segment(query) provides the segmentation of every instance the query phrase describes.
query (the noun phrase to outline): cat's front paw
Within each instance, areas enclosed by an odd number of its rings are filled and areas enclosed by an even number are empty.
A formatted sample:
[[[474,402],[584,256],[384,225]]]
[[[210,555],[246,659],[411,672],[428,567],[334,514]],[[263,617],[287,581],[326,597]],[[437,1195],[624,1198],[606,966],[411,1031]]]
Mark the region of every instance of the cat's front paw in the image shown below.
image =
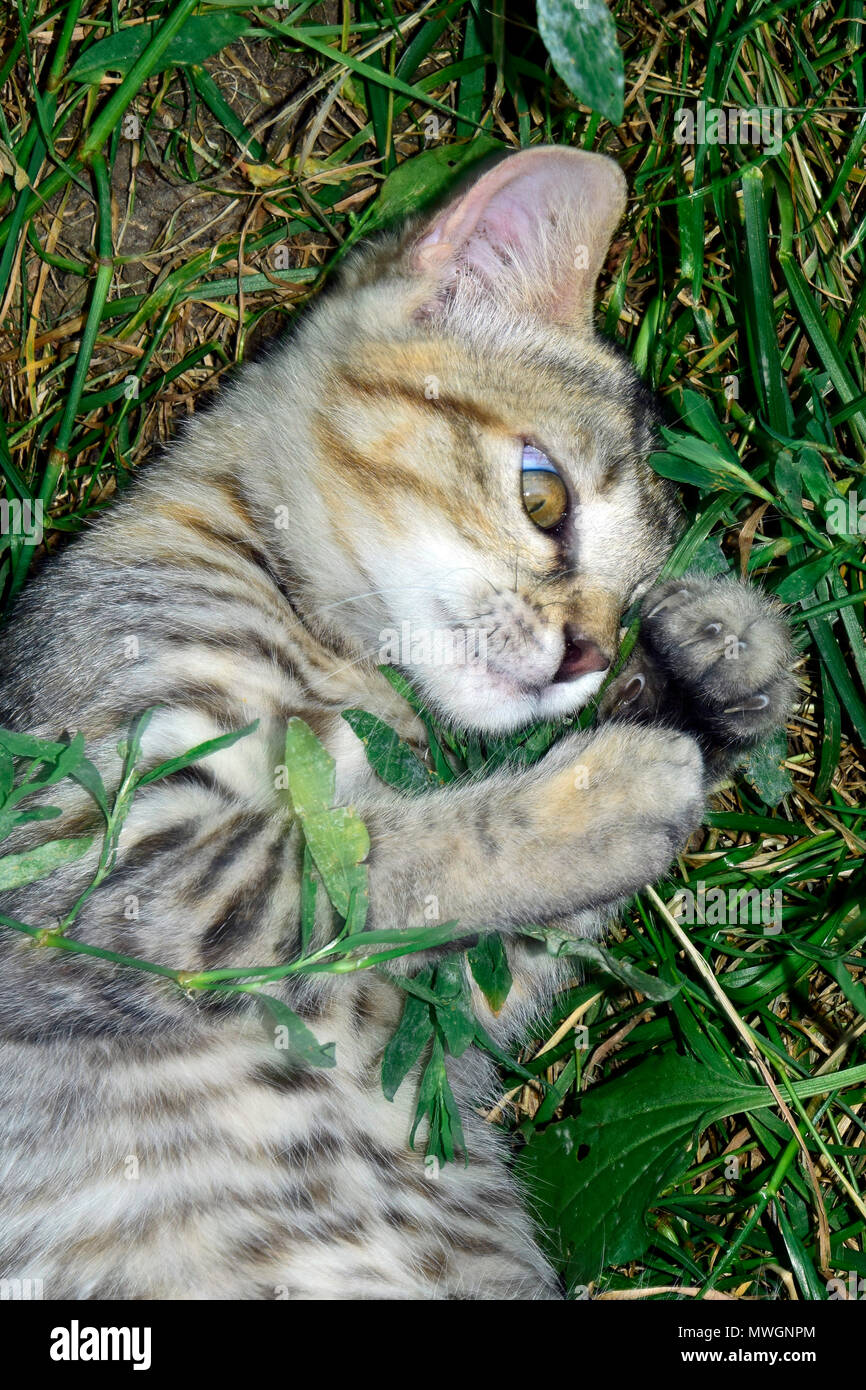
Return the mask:
[[[638,650],[619,679],[606,694],[605,713],[666,719],[697,736],[705,748],[731,755],[753,744],[784,723],[793,702],[795,684],[791,672],[792,650],[785,621],[772,601],[755,588],[735,580],[688,576],[659,585],[644,598]]]
[[[705,760],[696,740],[669,727],[638,728],[627,724],[611,724],[596,733],[581,751],[577,770],[585,774],[581,786],[586,788],[591,814],[577,822],[578,839],[569,861],[579,868],[584,885],[597,875],[603,887],[598,897],[613,902],[662,877],[701,822],[707,793]],[[580,791],[575,805],[580,806]]]

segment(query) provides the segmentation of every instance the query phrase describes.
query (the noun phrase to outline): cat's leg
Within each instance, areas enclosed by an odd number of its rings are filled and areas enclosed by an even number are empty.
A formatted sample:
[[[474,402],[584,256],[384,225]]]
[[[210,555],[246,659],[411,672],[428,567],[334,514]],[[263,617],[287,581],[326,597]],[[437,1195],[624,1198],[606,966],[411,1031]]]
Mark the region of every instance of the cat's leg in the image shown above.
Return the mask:
[[[643,600],[639,643],[622,673],[605,693],[601,714],[641,721],[660,721],[694,735],[704,751],[711,776],[719,776],[731,768],[746,750],[784,723],[794,699],[795,683],[790,669],[793,655],[790,640],[779,606],[753,586],[731,579],[689,575],[657,586]]]
[[[518,772],[500,771],[481,782],[449,788],[422,798],[382,793],[356,804],[369,829],[370,926],[423,925],[433,919],[459,921],[469,933],[561,919],[589,910],[610,911],[644,885],[659,878],[699,824],[707,793],[704,760],[695,739],[671,729],[612,723],[595,732],[565,737],[536,767]]]

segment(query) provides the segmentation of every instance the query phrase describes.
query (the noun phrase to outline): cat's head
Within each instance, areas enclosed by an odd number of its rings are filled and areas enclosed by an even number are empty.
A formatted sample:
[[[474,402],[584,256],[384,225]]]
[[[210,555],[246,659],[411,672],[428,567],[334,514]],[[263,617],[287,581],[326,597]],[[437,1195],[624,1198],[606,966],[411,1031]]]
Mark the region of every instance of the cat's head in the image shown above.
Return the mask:
[[[598,690],[616,650],[622,611],[659,571],[675,532],[677,513],[671,493],[646,465],[656,419],[654,404],[623,357],[597,336],[592,326],[595,282],[625,205],[625,181],[616,164],[600,155],[551,147],[520,152],[496,164],[434,216],[356,257],[339,289],[321,303],[297,342],[315,398],[305,413],[302,472],[306,499],[296,498],[295,514],[307,512],[293,538],[304,553],[310,611],[351,647],[403,668],[440,715],[467,729],[502,730],[575,712]]]

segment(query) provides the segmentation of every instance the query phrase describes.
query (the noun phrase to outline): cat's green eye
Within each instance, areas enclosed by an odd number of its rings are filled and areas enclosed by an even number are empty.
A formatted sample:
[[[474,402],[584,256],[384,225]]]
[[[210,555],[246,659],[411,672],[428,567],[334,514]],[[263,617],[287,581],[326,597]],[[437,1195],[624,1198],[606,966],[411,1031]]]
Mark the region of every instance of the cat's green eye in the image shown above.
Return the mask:
[[[544,454],[534,446],[526,445],[523,450],[522,471],[522,494],[524,506],[530,518],[537,527],[546,530],[554,529],[564,519],[568,506],[568,493],[564,481]]]

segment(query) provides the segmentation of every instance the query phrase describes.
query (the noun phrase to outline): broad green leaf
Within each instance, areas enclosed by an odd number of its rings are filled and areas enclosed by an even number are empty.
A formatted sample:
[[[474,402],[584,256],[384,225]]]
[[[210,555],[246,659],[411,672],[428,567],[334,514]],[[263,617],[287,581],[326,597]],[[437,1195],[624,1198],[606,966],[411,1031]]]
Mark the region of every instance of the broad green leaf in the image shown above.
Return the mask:
[[[199,64],[251,30],[244,16],[227,13],[222,15],[212,14],[187,19],[182,29],[169,44],[154,70],[156,72],[188,64]],[[159,25],[146,23],[127,26],[88,47],[78,58],[68,73],[70,80],[88,84],[98,84],[110,72],[127,73],[151,41]]]
[[[681,393],[680,414],[684,423],[694,434],[715,447],[733,464],[738,465],[738,457],[729,440],[725,430],[707,399],[691,388],[685,387]]]
[[[790,450],[784,449],[779,451],[773,466],[773,475],[776,487],[787,507],[790,514],[801,519],[805,516],[802,500],[803,490],[803,479]]]
[[[649,1243],[645,1214],[662,1190],[686,1169],[701,1130],[714,1118],[744,1110],[763,1089],[740,1081],[735,1074],[724,1074],[688,1057],[670,1053],[655,1055],[628,1072],[596,1086],[582,1097],[579,1115],[557,1122],[535,1133],[517,1159],[517,1167],[544,1222],[549,1252],[571,1286],[596,1279],[603,1266],[622,1264],[640,1257]]]
[[[435,1006],[436,1021],[441,1030],[450,1053],[454,1056],[461,1056],[474,1040],[477,1026],[463,960],[461,955],[453,955],[444,959],[437,967],[435,985],[438,1000]]]
[[[475,140],[435,146],[403,161],[388,176],[382,185],[371,220],[365,224],[365,232],[418,212],[427,204],[442,197],[478,162],[496,152],[505,152],[506,148],[502,141],[481,133]]]
[[[438,780],[424,766],[407,743],[382,720],[360,709],[349,709],[342,712],[343,717],[363,743],[368,761],[381,780],[400,790],[410,792],[420,792],[432,789],[439,785]]]
[[[794,457],[794,465],[813,502],[818,506],[837,495],[836,490],[828,475],[825,463],[820,453],[814,448],[803,446]]]
[[[369,837],[363,822],[352,808],[331,806],[335,793],[335,761],[304,721],[294,716],[288,723],[286,739],[286,765],[289,790],[294,810],[300,820],[306,842],[332,903],[342,917],[347,918],[354,902],[354,920],[350,927],[360,924],[366,912],[367,890],[367,875],[362,863],[369,850]]]
[[[83,857],[92,845],[94,837],[80,837],[53,841],[32,850],[0,858],[0,890],[7,890],[40,880],[61,866]]]
[[[800,565],[789,568],[773,590],[777,598],[786,603],[801,600],[810,596],[819,580],[838,563],[838,558],[832,550],[813,558]]]
[[[256,993],[255,997],[263,1006],[271,1026],[269,1032],[277,1058],[285,1060],[288,1065],[294,1062],[316,1067],[331,1068],[336,1065],[335,1043],[320,1044],[313,1033],[296,1013],[280,999],[264,993]]]
[[[37,758],[45,760],[55,757],[68,745],[5,729],[0,729],[0,745],[4,748],[13,756],[32,758]]]
[[[84,755],[84,736],[80,732],[67,744],[62,744],[59,752],[51,755],[45,762],[42,768],[29,777],[26,783],[17,789],[17,794],[34,789],[42,789],[55,784],[71,774],[74,769],[80,764]]]
[[[365,825],[353,808],[339,807],[301,817],[305,839],[334,906],[343,917],[348,916],[352,891],[356,891],[361,897],[366,897],[367,883],[366,869],[361,865],[371,846]]]
[[[395,669],[386,665],[377,667],[397,692],[403,696],[420,718],[425,728],[429,748],[433,763],[434,776],[439,784],[446,784],[453,780],[456,774],[450,766],[441,746],[440,739],[445,740],[449,737],[445,730],[437,730],[431,717],[419,698],[403,675]]]
[[[728,559],[722,550],[719,538],[714,536],[706,539],[698,546],[694,554],[692,563],[695,569],[706,575],[712,576],[731,573],[731,566]]]
[[[703,489],[716,488],[720,486],[729,487],[729,483],[720,484],[707,470],[703,465],[690,462],[670,452],[658,451],[652,454],[650,461],[653,470],[661,476],[680,485],[688,485]]]
[[[402,696],[416,713],[420,714],[424,712],[424,708],[418,696],[406,678],[395,668],[386,664],[380,664],[377,669],[388,681],[397,693]]]
[[[382,1065],[382,1088],[387,1100],[392,1101],[403,1080],[419,1060],[434,1031],[430,1005],[423,999],[412,993],[407,993],[403,1012],[399,1026],[385,1048]],[[422,972],[422,977],[429,978],[432,972]]]
[[[37,805],[24,808],[12,815],[12,823],[17,824],[46,821],[57,818],[63,814],[62,809],[58,807]]]
[[[83,757],[69,775],[89,793],[98,806],[103,815],[107,820],[109,816],[109,809],[108,798],[101,775],[96,767],[90,759]]]
[[[494,1013],[499,1013],[506,1000],[512,984],[512,978],[502,940],[498,933],[492,932],[482,937],[477,946],[467,951],[467,958],[472,974]]]
[[[292,804],[300,819],[332,808],[335,793],[335,762],[307,724],[300,718],[294,717],[289,720],[286,737],[286,765]]]
[[[579,102],[601,113],[615,126],[622,120],[624,100],[624,62],[618,42],[615,21],[603,0],[587,0],[578,7],[573,0],[538,0],[537,11],[539,32],[557,72]]]

